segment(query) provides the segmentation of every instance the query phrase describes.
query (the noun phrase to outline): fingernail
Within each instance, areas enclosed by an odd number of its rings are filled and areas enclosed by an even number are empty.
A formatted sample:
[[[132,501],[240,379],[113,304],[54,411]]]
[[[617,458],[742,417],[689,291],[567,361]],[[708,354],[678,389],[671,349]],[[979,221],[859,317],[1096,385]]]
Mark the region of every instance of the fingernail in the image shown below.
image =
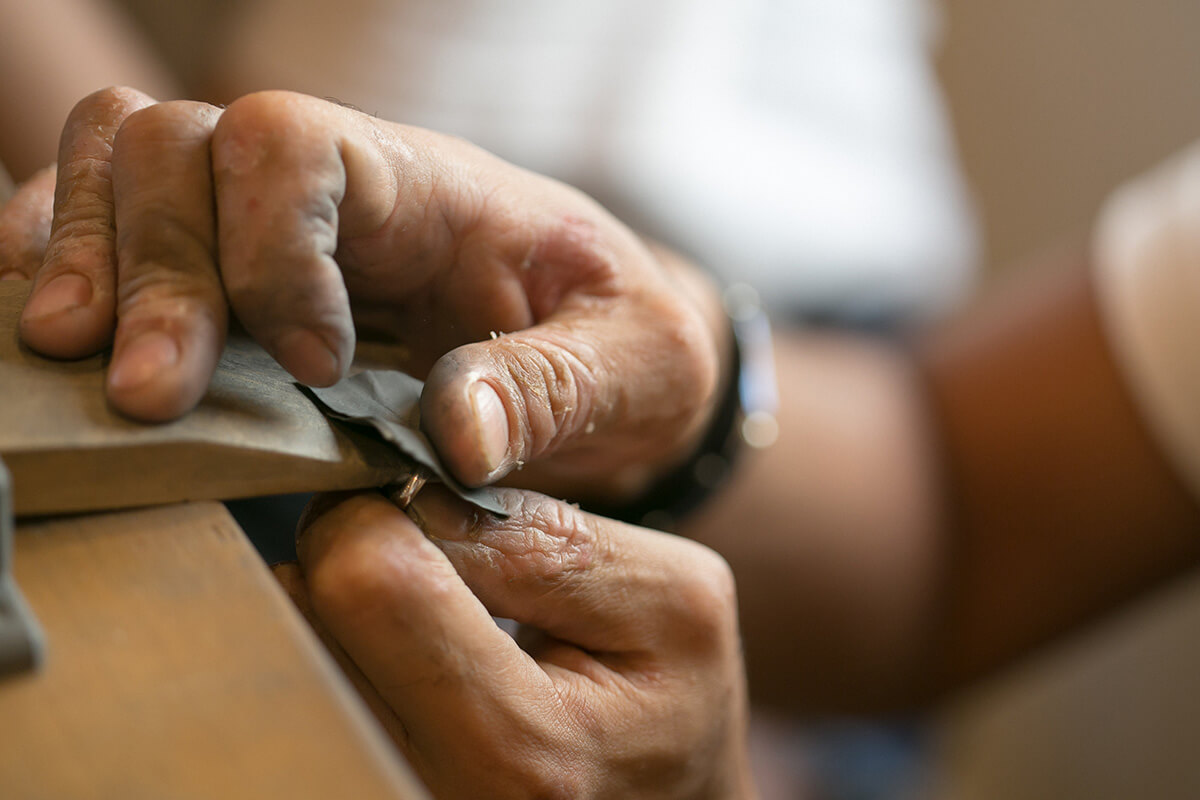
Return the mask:
[[[65,273],[56,277],[36,291],[29,300],[23,313],[25,320],[47,317],[90,305],[93,295],[93,285],[87,278],[77,273]]]
[[[341,364],[339,359],[322,338],[307,329],[298,328],[285,333],[276,340],[276,352],[284,366],[303,384],[318,386],[327,386],[337,381],[341,374]]]
[[[414,498],[405,511],[427,537],[457,542],[472,538],[472,533],[477,530],[480,523],[480,511],[457,497],[443,486],[436,484],[427,484]]]
[[[110,369],[108,376],[108,385],[111,390],[126,391],[142,385],[176,364],[179,359],[179,349],[173,338],[161,332],[151,331],[142,334],[121,348]]]
[[[26,276],[22,273],[16,270],[8,270],[0,274],[0,281],[4,281],[27,280]]]
[[[477,381],[470,387],[470,396],[477,425],[476,436],[478,444],[489,477],[502,466],[508,454],[509,440],[509,426],[507,413],[497,392],[485,381]]]

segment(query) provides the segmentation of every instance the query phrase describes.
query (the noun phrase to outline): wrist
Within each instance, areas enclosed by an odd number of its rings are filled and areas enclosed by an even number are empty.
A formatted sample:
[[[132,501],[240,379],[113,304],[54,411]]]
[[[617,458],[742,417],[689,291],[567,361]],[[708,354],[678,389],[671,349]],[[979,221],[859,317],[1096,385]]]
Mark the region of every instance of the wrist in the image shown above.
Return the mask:
[[[778,431],[775,415],[778,403],[769,323],[756,291],[746,284],[733,284],[719,294],[707,276],[701,276],[708,290],[701,300],[714,344],[719,354],[720,376],[717,387],[680,446],[664,461],[641,491],[625,502],[591,506],[596,513],[648,527],[674,531],[678,522],[700,507],[725,482],[743,450],[768,447],[775,441]]]

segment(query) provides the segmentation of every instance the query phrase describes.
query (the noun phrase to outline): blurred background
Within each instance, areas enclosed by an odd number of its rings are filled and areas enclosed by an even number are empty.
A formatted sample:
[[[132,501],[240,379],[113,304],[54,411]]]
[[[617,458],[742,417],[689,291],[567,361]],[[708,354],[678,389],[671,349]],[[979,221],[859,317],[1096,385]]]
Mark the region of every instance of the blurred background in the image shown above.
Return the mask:
[[[993,278],[1064,233],[1084,233],[1107,192],[1200,135],[1200,4],[1185,0],[1004,0],[944,0],[945,34],[937,63],[956,132],[959,151],[980,223],[983,260]],[[935,797],[983,799],[1118,798],[1194,798],[1200,796],[1200,766],[1194,756],[1200,737],[1200,580],[1190,579],[965,697],[940,721],[934,760],[941,775]]]
[[[0,0],[9,33],[0,52],[0,73],[23,78],[0,82],[3,107],[30,110],[20,126],[0,126],[0,155],[18,179],[52,157],[58,126],[73,100],[108,83],[134,83],[156,92],[226,99],[256,88],[291,88],[344,101],[373,114],[461,134],[512,160],[580,185],[637,225],[730,276],[759,284],[783,321],[888,329],[943,313],[1058,238],[1083,235],[1107,192],[1200,135],[1200,4],[1193,0],[685,0],[377,2],[373,0],[205,0],[201,2],[50,0]],[[1194,742],[1200,741],[1200,581],[1199,577],[1182,583],[970,692],[932,720],[880,727],[832,724],[813,731],[764,717],[758,733],[768,797],[893,800],[912,798],[1200,798]],[[50,18],[61,54],[86,54],[88,35],[119,42],[121,57],[107,64],[58,58],[33,74],[14,70]]]

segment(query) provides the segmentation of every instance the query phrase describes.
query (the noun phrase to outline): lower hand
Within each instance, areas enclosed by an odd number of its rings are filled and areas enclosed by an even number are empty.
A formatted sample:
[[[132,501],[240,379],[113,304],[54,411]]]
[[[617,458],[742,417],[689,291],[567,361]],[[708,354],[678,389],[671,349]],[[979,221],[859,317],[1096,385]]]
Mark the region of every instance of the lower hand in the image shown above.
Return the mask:
[[[688,541],[595,517],[544,496],[507,489],[505,496],[513,515],[503,520],[470,508],[439,487],[425,487],[410,508],[415,522],[378,494],[341,495],[307,517],[298,546],[302,573],[285,573],[285,584],[334,649],[405,756],[438,798],[517,797],[656,797],[727,798],[752,796],[744,748],[746,705],[732,581],[727,566],[714,552]],[[516,641],[498,627],[491,614],[522,623]]]

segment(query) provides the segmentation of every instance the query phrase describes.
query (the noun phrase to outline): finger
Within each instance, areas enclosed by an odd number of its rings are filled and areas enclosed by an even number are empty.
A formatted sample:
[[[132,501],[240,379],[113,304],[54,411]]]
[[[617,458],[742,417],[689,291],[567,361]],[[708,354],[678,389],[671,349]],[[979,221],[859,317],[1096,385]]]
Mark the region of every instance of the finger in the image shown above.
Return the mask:
[[[20,186],[8,202],[0,208],[0,280],[19,280],[32,279],[41,265],[49,235],[52,216],[54,185],[56,168],[52,165],[41,170]]]
[[[402,748],[407,747],[408,735],[404,725],[330,633],[313,610],[303,573],[296,562],[288,562],[271,566],[271,571],[281,587],[307,622],[369,708],[396,744]]]
[[[658,466],[686,449],[699,430],[717,381],[717,358],[712,338],[700,314],[663,287],[660,302],[647,293],[603,299],[580,295],[577,309],[567,302],[541,324],[485,342],[461,346],[438,361],[428,376],[422,399],[422,425],[456,476],[469,486],[493,482],[517,467],[556,455],[551,473],[523,474],[545,492],[558,493],[558,486],[578,485],[579,476],[590,476],[590,488],[599,499],[627,496],[647,484]],[[601,458],[612,468],[597,471],[597,458]]]
[[[297,95],[276,92],[248,96],[230,105],[217,127],[212,144],[220,225],[220,256],[226,291],[237,316],[250,333],[303,384],[327,386],[343,376],[352,356],[355,338],[346,289],[335,257],[340,230],[348,221],[374,229],[383,224],[392,209],[395,193],[392,171],[373,145],[360,143],[363,125],[359,116],[340,107]],[[351,194],[349,220],[341,220],[339,205]],[[363,161],[349,170],[345,162]]]
[[[570,661],[561,665],[577,671],[586,661],[580,654],[674,659],[691,651],[709,655],[737,640],[733,581],[726,563],[712,551],[691,541],[627,525],[582,512],[577,507],[533,492],[503,490],[509,516],[502,518],[474,509],[438,485],[423,488],[408,509],[426,535],[445,553],[461,577],[493,615],[514,620],[537,629],[570,648],[555,651]]]
[[[114,138],[112,157],[118,273],[117,325],[112,359],[107,378],[107,394],[115,408],[135,418],[153,421],[172,420],[193,408],[205,392],[223,348],[227,325],[227,307],[216,264],[216,229],[209,148],[212,131],[221,113],[217,108],[200,103],[172,102],[149,106],[129,115]]]
[[[409,754],[419,772],[431,769],[429,759],[449,759],[477,748],[483,752],[493,737],[520,732],[519,719],[556,716],[557,700],[551,680],[497,625],[459,577],[447,559],[401,511],[377,493],[355,495],[313,521],[300,538],[298,551],[313,611],[406,725],[411,740]]]
[[[99,91],[77,104],[68,117],[60,144],[53,218],[45,259],[36,276],[34,287],[21,316],[20,333],[26,344],[46,355],[62,358],[75,358],[89,355],[110,344],[115,325],[116,264],[111,173],[112,143],[119,127],[129,114],[154,102],[151,97],[131,89],[119,88]]]
[[[355,324],[402,344],[409,354],[403,367],[424,376],[436,358],[456,345],[486,337],[489,331],[526,325],[530,307],[518,280],[524,225],[519,219],[479,237],[485,256],[470,261],[458,258],[490,183],[481,176],[500,163],[460,140],[379,120],[314,98],[282,92],[265,92],[240,98],[221,116],[213,140],[222,278],[236,315],[253,336],[302,382],[325,386],[343,375],[355,343]],[[498,240],[511,244],[503,256],[492,253]],[[353,292],[355,304],[353,320],[347,297]]]

